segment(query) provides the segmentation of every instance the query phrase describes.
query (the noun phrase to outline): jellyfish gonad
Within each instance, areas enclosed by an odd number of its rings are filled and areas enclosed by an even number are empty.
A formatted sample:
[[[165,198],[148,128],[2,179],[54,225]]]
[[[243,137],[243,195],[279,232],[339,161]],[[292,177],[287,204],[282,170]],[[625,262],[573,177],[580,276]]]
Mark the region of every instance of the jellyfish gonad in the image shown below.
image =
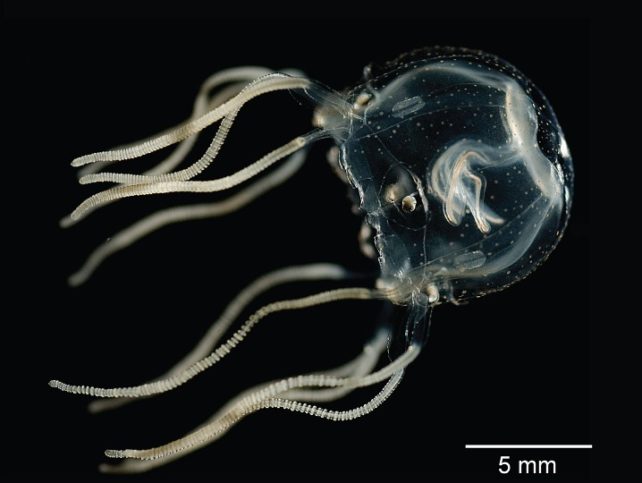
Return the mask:
[[[493,55],[468,49],[434,47],[405,54],[391,62],[366,67],[362,81],[355,87],[339,93],[294,71],[276,72],[255,66],[225,70],[209,78],[200,89],[190,120],[139,143],[76,158],[71,165],[82,168],[80,184],[111,183],[110,187],[87,198],[61,224],[69,227],[103,206],[126,198],[183,192],[212,193],[238,187],[230,197],[211,203],[174,207],[154,213],[117,234],[96,249],[70,281],[73,286],[85,282],[106,258],[165,225],[187,220],[221,216],[235,211],[288,180],[303,164],[309,144],[325,138],[335,143],[327,158],[349,187],[349,192],[364,220],[359,240],[364,255],[379,259],[380,272],[373,286],[353,286],[275,302],[258,309],[227,340],[220,342],[243,310],[257,295],[277,285],[298,281],[351,279],[352,270],[326,263],[282,268],[257,279],[233,300],[191,353],[160,377],[137,386],[106,388],[51,381],[49,385],[62,391],[96,397],[89,409],[98,412],[175,389],[222,360],[268,315],[343,300],[382,300],[397,307],[398,319],[382,324],[355,359],[333,369],[276,380],[248,389],[224,405],[212,418],[186,436],[150,449],[106,450],[107,457],[125,459],[121,464],[100,466],[106,472],[138,472],[162,465],[217,440],[242,419],[258,410],[273,408],[299,412],[334,421],[347,421],[366,415],[382,404],[398,386],[406,368],[419,354],[427,337],[432,308],[441,303],[461,303],[505,288],[529,275],[554,250],[567,224],[571,204],[573,175],[570,153],[553,110],[540,90],[516,68]],[[313,129],[232,174],[218,179],[194,179],[213,164],[240,109],[257,96],[285,89],[314,102]],[[143,156],[175,144],[179,145],[164,161],[140,175],[112,171],[114,164]],[[321,403],[336,400],[359,388],[383,383],[381,390],[365,404],[348,410],[326,409]],[[181,168],[200,131],[216,122],[220,124],[206,152],[193,163]],[[400,350],[386,352],[393,333]]]

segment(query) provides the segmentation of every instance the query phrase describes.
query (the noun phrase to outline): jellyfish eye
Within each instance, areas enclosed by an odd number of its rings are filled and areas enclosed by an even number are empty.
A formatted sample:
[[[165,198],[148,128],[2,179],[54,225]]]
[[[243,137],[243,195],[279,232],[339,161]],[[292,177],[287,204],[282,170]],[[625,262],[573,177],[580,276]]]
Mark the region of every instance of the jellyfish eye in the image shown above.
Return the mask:
[[[372,94],[364,91],[356,97],[352,108],[356,111],[360,111],[366,108],[367,105],[369,104],[373,97]]]
[[[401,164],[395,164],[389,168],[382,182],[381,208],[386,219],[391,222],[411,229],[419,229],[425,226],[427,221],[427,202],[421,182],[408,168]]]
[[[416,211],[415,210],[417,206],[417,200],[415,196],[416,195],[407,195],[402,199],[401,204],[402,210],[407,213],[412,213],[410,212]]]

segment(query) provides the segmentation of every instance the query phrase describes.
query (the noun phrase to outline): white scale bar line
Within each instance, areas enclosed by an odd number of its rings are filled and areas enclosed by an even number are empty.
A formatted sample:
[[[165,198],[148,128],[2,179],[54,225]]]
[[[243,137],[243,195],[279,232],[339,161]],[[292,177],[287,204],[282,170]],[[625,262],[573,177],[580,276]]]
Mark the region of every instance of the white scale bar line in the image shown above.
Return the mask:
[[[592,449],[593,445],[591,444],[466,444],[465,449]]]

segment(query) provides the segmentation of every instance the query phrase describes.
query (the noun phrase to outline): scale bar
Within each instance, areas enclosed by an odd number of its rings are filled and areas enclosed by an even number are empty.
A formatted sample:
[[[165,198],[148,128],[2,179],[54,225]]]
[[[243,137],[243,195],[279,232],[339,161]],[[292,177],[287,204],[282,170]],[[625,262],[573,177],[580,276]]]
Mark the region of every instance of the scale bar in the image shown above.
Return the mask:
[[[465,449],[592,449],[594,445],[590,444],[466,444]]]

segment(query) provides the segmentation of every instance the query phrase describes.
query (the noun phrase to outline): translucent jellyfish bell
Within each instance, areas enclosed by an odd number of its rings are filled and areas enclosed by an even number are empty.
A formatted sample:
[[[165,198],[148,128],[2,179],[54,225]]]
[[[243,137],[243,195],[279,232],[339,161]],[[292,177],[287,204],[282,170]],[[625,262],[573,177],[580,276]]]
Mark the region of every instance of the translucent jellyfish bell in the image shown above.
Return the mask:
[[[500,290],[525,277],[547,258],[561,237],[569,216],[573,178],[570,154],[554,112],[541,92],[513,66],[492,55],[463,49],[434,48],[413,52],[379,68],[367,67],[364,82],[347,94],[355,114],[346,118],[318,115],[320,124],[333,128],[344,124],[347,129],[334,129],[336,141],[340,148],[340,166],[351,186],[355,188],[367,224],[374,229],[373,243],[379,255],[381,285],[395,290],[398,301],[405,302],[424,292],[433,304],[439,302],[457,302]]]
[[[506,288],[530,274],[554,250],[567,224],[571,202],[573,177],[570,154],[557,119],[543,94],[517,69],[493,55],[465,49],[435,48],[414,51],[384,65],[367,67],[362,84],[342,94],[295,73],[286,74],[252,66],[219,72],[206,81],[197,97],[192,118],[177,127],[137,144],[76,158],[72,164],[84,167],[80,183],[112,182],[116,185],[86,199],[62,224],[67,227],[102,206],[126,198],[176,192],[218,192],[242,186],[241,190],[222,201],[161,210],[120,232],[92,253],[83,267],[69,281],[82,284],[106,258],[165,225],[186,220],[220,216],[235,211],[291,177],[303,163],[307,145],[323,138],[333,138],[340,154],[330,157],[338,174],[352,186],[353,199],[365,218],[359,237],[364,254],[378,257],[381,271],[375,288],[359,286],[331,290],[299,298],[273,302],[257,310],[225,342],[219,343],[246,306],[260,293],[279,284],[325,279],[336,280],[353,278],[353,272],[329,263],[287,267],[267,274],[246,287],[229,305],[196,347],[163,375],[137,386],[109,388],[67,384],[53,379],[49,385],[63,391],[111,399],[93,401],[89,408],[96,412],[175,389],[219,362],[247,337],[254,326],[272,313],[350,299],[383,299],[408,309],[404,320],[394,320],[382,325],[356,358],[334,369],[280,379],[248,389],[221,408],[207,423],[180,439],[149,449],[106,450],[107,457],[128,459],[120,465],[102,465],[101,470],[112,472],[140,472],[159,466],[217,440],[245,416],[266,408],[280,408],[338,421],[359,418],[380,406],[398,386],[405,369],[418,355],[426,337],[431,308],[440,303],[464,301]],[[211,180],[193,180],[214,162],[241,107],[255,97],[277,90],[294,90],[315,101],[314,130],[287,143],[231,175]],[[144,174],[99,171],[112,163],[139,157],[177,143],[178,147],[168,158]],[[337,400],[353,390],[386,381],[381,391],[368,402],[351,410],[325,409],[315,403]],[[186,168],[178,169],[203,128],[220,120],[220,127],[205,154]],[[402,347],[393,360],[377,368],[392,334],[402,332]]]

